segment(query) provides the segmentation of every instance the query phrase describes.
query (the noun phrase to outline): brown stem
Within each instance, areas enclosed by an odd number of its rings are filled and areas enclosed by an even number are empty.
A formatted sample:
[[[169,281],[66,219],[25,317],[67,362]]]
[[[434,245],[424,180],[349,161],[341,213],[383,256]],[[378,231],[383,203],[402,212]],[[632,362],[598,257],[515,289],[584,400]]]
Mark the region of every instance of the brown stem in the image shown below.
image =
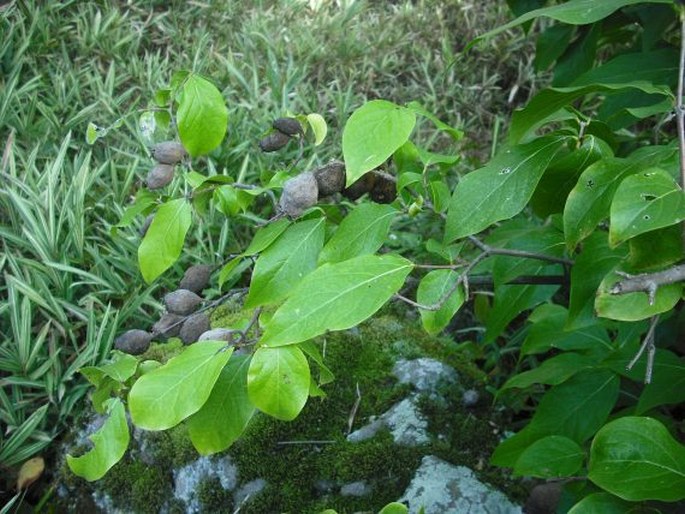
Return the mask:
[[[650,305],[654,304],[656,292],[659,286],[685,281],[685,264],[680,264],[659,272],[632,275],[621,272],[616,273],[625,278],[613,285],[608,293],[616,295],[632,293],[633,292],[646,292],[649,296],[649,301]]]

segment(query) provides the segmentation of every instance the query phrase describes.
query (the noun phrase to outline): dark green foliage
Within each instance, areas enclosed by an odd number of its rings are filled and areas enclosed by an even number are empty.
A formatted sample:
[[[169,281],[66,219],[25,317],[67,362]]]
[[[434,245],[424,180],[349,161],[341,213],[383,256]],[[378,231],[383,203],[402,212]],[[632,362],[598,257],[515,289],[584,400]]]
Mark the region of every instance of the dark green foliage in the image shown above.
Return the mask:
[[[102,482],[102,488],[112,499],[114,504],[140,514],[153,514],[159,512],[161,508],[171,496],[170,468],[166,468],[159,466],[149,466],[140,460],[128,457],[115,466],[105,477]]]

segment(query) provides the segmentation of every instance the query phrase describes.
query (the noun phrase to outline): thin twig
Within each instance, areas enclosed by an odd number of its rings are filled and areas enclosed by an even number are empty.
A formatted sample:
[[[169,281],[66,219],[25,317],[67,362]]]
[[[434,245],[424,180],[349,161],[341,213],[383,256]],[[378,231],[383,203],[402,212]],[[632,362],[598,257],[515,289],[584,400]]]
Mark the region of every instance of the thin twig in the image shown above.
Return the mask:
[[[615,272],[624,278],[616,283],[610,288],[609,293],[613,295],[627,294],[634,292],[644,292],[648,294],[649,304],[653,305],[655,301],[655,296],[659,286],[685,281],[685,264],[680,264],[658,272],[633,275],[623,272]]]
[[[680,167],[680,183],[681,189],[685,190],[685,108],[683,105],[683,91],[685,87],[685,9],[680,6],[681,36],[681,47],[679,65],[678,81],[676,101],[676,112],[677,128],[679,145]],[[682,229],[682,234],[683,244],[685,247],[685,222],[683,222]]]
[[[655,347],[654,340],[655,330],[659,320],[660,315],[656,315],[651,318],[648,331],[638,351],[635,356],[626,367],[627,370],[631,370],[638,361],[646,349],[648,350],[647,361],[645,376],[645,384],[651,383],[653,369],[653,365],[655,353]]]
[[[356,398],[352,408],[349,415],[348,419],[347,436],[352,432],[352,428],[354,424],[354,422],[361,400],[361,393],[359,388],[359,384],[357,381],[356,386]]]
[[[298,440],[294,441],[279,441],[275,444],[284,446],[287,445],[311,445],[330,444],[334,444],[338,442],[334,440]]]

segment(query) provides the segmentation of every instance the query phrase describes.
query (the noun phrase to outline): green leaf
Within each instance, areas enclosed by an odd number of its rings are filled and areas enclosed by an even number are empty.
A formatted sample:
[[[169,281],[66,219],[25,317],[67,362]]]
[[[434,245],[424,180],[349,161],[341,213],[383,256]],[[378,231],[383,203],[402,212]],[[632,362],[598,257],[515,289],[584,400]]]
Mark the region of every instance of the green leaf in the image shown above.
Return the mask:
[[[628,241],[629,254],[626,267],[643,272],[657,271],[677,263],[685,258],[682,236],[682,230],[679,224],[636,236]]]
[[[567,24],[578,25],[590,24],[603,19],[622,7],[642,3],[670,3],[670,0],[603,0],[599,2],[595,0],[571,0],[562,4],[542,8],[527,12],[509,23],[500,26],[476,38],[467,45],[466,50],[480,41],[537,18],[542,17],[547,17]]]
[[[120,383],[124,382],[135,374],[138,364],[138,360],[135,356],[117,351],[113,351],[113,362],[104,365],[84,367],[79,370],[93,385],[98,386],[101,380],[104,376],[108,376]]]
[[[192,221],[192,207],[183,197],[165,203],[160,206],[138,249],[138,260],[142,275],[147,283],[151,283],[175,263],[181,253],[185,237]]]
[[[248,296],[245,303],[247,308],[278,302],[285,298],[302,279],[316,267],[317,258],[323,245],[325,218],[319,218],[300,222],[289,226],[278,239],[264,250],[256,261],[253,273]]]
[[[546,168],[560,149],[566,138],[558,136],[543,137],[529,144],[513,147],[499,154],[486,166],[468,174],[460,180],[454,191],[448,212],[445,236],[446,242],[480,232],[495,222],[511,218],[520,212],[526,206]]]
[[[408,510],[407,506],[401,503],[397,502],[393,502],[388,504],[383,507],[379,514],[408,514]]]
[[[281,218],[262,227],[256,232],[248,247],[243,254],[248,256],[257,254],[267,249],[292,223],[286,218]]]
[[[599,369],[588,369],[579,372],[567,381],[550,389],[541,400],[529,425],[519,432],[501,443],[496,449],[491,460],[496,466],[513,467],[520,456],[532,443],[546,436],[554,435],[567,437],[580,444],[592,436],[605,422],[617,400],[620,382],[617,375],[610,371]]]
[[[247,356],[234,356],[221,371],[209,397],[201,409],[187,419],[188,434],[194,447],[203,455],[216,453],[224,450],[231,446],[243,432],[256,409],[249,400],[247,392],[247,377],[251,359]]]
[[[136,197],[133,204],[128,206],[124,212],[120,220],[116,225],[117,228],[121,228],[129,226],[135,219],[139,215],[147,212],[156,202],[157,198],[154,193],[146,189],[141,189],[136,193]]]
[[[555,24],[544,30],[538,37],[536,42],[535,65],[537,71],[545,70],[556,60],[563,55],[569,44],[574,31],[574,27],[564,24]]]
[[[87,127],[86,134],[86,140],[87,144],[92,145],[95,143],[99,136],[98,126],[91,122],[89,122]]]
[[[417,291],[417,302],[427,306],[435,304],[442,299],[445,294],[452,288],[459,278],[459,274],[449,269],[438,269],[430,272],[424,276],[419,284]],[[463,287],[460,285],[437,311],[432,311],[420,309],[420,315],[424,329],[430,334],[436,334],[443,330],[449,323],[454,315],[465,301]]]
[[[624,294],[611,294],[612,287],[618,282],[624,278],[614,272],[610,272],[604,278],[598,289],[595,305],[595,309],[598,316],[623,321],[638,321],[671,310],[680,300],[684,285],[680,283],[659,286],[654,298],[654,303],[650,306],[648,294],[644,292],[636,292]]]
[[[662,350],[656,352],[651,384],[645,385],[635,409],[635,414],[642,414],[655,407],[668,404],[675,405],[685,402],[685,358],[679,358],[670,351]],[[641,376],[644,376],[644,365],[636,366],[636,372],[642,371]]]
[[[307,360],[301,349],[296,346],[284,346],[280,347],[261,347],[254,353],[248,372],[248,392],[249,398],[256,407],[275,418],[287,421],[293,420],[300,412],[304,406],[309,395],[310,377],[310,372]]]
[[[622,180],[645,169],[667,160],[673,156],[676,151],[675,147],[657,146],[649,146],[638,149],[627,158],[612,158],[602,159],[589,166],[581,175],[576,185],[569,195],[564,210],[564,230],[567,247],[572,251],[580,241],[584,239],[594,231],[598,223],[609,216],[611,202],[615,192]]]
[[[184,81],[180,95],[177,113],[177,123],[179,135],[183,145],[190,155],[194,157],[207,154],[220,145],[226,133],[228,118],[228,112],[221,92],[209,81],[195,74],[190,74]]]
[[[642,506],[629,503],[607,493],[594,493],[584,498],[569,510],[567,514],[629,514],[633,513],[637,514],[642,511]]]
[[[514,476],[527,476],[541,478],[556,478],[573,476],[580,470],[585,456],[583,449],[574,441],[568,438],[560,436],[549,436],[538,440],[530,446],[521,454],[514,467]]]
[[[319,146],[323,142],[326,137],[327,133],[327,125],[324,119],[320,114],[316,113],[309,113],[306,117],[309,124],[314,134],[315,138],[314,146]]]
[[[396,209],[388,205],[372,203],[363,203],[354,208],[344,219],[336,231],[323,248],[319,257],[319,263],[332,263],[344,261],[362,255],[374,253],[380,248],[387,237],[390,227],[397,213]]]
[[[597,361],[596,357],[584,355],[573,352],[566,352],[561,354],[545,359],[541,365],[531,370],[516,374],[507,381],[501,388],[502,391],[513,388],[526,388],[534,384],[557,385],[563,383],[577,373],[591,366]]]
[[[581,252],[576,258],[571,271],[571,284],[567,325],[567,330],[572,330],[596,323],[596,317],[594,311],[594,301],[597,290],[604,277],[620,263],[626,256],[625,248],[611,249],[608,244],[607,233],[598,231],[591,234],[585,242]]]
[[[148,430],[162,430],[171,428],[199,410],[208,399],[217,380],[233,351],[232,347],[220,352],[227,343],[216,341],[204,341],[192,345],[160,367],[144,375],[135,382],[129,394],[129,409],[133,423],[138,427]]]
[[[685,447],[674,439],[662,423],[654,419],[645,417],[623,417],[605,425],[597,434],[592,443],[588,477],[595,484],[613,494],[628,501],[657,500],[672,502],[685,499]]]
[[[406,277],[412,270],[414,264],[403,258],[389,253],[381,256],[366,255],[334,264],[327,263],[320,267],[305,278],[267,324],[262,339],[263,344],[271,346],[287,345],[307,340],[330,330],[341,330],[353,327],[371,316],[391,298],[402,286]]]
[[[407,108],[416,114],[426,118],[432,122],[438,130],[444,132],[456,141],[461,140],[464,135],[463,131],[456,129],[445,123],[426,109],[416,101],[412,101],[407,104]]]
[[[93,448],[83,456],[75,457],[67,454],[67,463],[72,472],[88,481],[94,481],[103,477],[111,467],[115,465],[124,455],[128,446],[130,438],[125,410],[122,401],[114,398],[108,401],[108,409],[109,417],[98,431],[89,437],[93,444]]]
[[[334,376],[332,372],[325,364],[322,356],[317,347],[313,341],[307,341],[298,345],[319,367],[320,373],[319,381],[320,385],[324,385],[333,381],[334,380]]]
[[[346,183],[348,187],[355,182],[365,173],[381,165],[400,147],[407,141],[414,127],[416,120],[414,113],[408,109],[384,100],[373,100],[365,104],[353,113],[346,124],[343,133],[343,153],[346,166]]]
[[[651,168],[637,174],[626,177],[619,185],[612,200],[610,211],[610,241],[612,246],[616,246],[626,240],[643,233],[679,223],[685,219],[685,194],[667,172],[658,168]]]
[[[567,310],[562,306],[554,304],[544,304],[539,307],[529,316],[528,321],[533,323],[521,348],[521,356],[544,353],[554,349],[561,350],[586,350],[597,349],[612,350],[612,346],[606,328],[596,318],[591,322],[579,328],[565,328],[569,314]]]

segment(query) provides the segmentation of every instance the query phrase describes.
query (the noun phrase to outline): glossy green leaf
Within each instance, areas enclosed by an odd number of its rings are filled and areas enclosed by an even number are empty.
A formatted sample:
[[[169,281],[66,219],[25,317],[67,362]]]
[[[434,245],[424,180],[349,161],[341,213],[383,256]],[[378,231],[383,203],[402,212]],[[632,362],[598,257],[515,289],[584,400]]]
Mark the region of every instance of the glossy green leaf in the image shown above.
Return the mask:
[[[156,204],[157,196],[153,192],[146,189],[141,189],[136,193],[136,197],[133,204],[129,205],[124,212],[120,220],[116,226],[118,228],[130,226],[137,216],[145,213],[151,210],[152,206]]]
[[[224,450],[231,446],[243,432],[254,412],[255,408],[248,398],[247,389],[247,377],[251,359],[247,356],[233,356],[222,370],[205,405],[187,420],[188,434],[194,447],[203,455],[213,454]]]
[[[222,93],[209,81],[195,74],[191,74],[185,79],[180,93],[178,110],[176,114],[179,136],[183,145],[190,155],[194,157],[207,154],[220,145],[226,133],[228,120],[228,113]]]
[[[107,376],[121,383],[129,379],[136,371],[138,364],[138,360],[135,356],[117,351],[113,351],[113,362],[99,366],[91,366],[82,368],[79,370],[94,386],[98,386],[103,377]]]
[[[186,234],[192,223],[192,207],[183,197],[168,202],[160,206],[138,249],[138,260],[142,275],[147,283],[151,283],[174,264],[181,254]]]
[[[309,113],[306,118],[311,128],[315,138],[314,145],[319,146],[323,142],[326,137],[328,128],[326,123],[324,119],[320,114],[316,113]]]
[[[574,441],[566,437],[558,436],[549,436],[538,440],[527,448],[518,459],[514,467],[514,475],[542,478],[556,478],[573,476],[580,470],[585,456],[583,449]]]
[[[382,246],[387,237],[391,225],[397,213],[395,209],[388,205],[372,203],[363,203],[354,208],[344,219],[336,231],[323,248],[319,257],[319,263],[332,263],[344,261],[362,255],[374,253]]]
[[[573,352],[567,352],[545,359],[539,366],[531,370],[516,374],[512,377],[502,386],[501,390],[516,388],[526,388],[534,384],[557,385],[564,382],[577,373],[591,366],[596,362],[597,358]]]
[[[301,349],[295,345],[276,347],[261,347],[253,354],[248,373],[248,395],[253,404],[262,411],[278,419],[289,421],[294,419],[300,412],[304,406],[309,395],[310,381],[310,372],[307,360]]]
[[[129,444],[130,436],[124,407],[122,401],[114,398],[108,401],[108,418],[99,430],[89,437],[93,444],[93,448],[85,454],[79,457],[67,456],[67,464],[73,473],[89,481],[94,481],[103,477],[111,467],[115,465],[124,455]]]
[[[624,294],[611,294],[612,287],[624,278],[611,271],[605,277],[599,287],[595,303],[595,309],[598,316],[624,321],[639,321],[670,310],[677,304],[681,297],[684,286],[680,283],[660,286],[656,292],[653,305],[649,305],[649,298],[647,292],[636,292]]]
[[[616,246],[626,240],[643,233],[679,223],[685,219],[685,194],[668,173],[658,168],[651,168],[636,174],[626,177],[617,188],[610,207],[610,241],[612,246]]]
[[[569,314],[567,310],[562,306],[554,304],[544,304],[539,307],[529,316],[528,321],[533,323],[521,348],[521,355],[527,355],[545,353],[551,350],[593,350],[591,349],[610,351],[612,347],[607,330],[601,322],[596,319],[592,322],[578,328],[565,328]]]
[[[529,144],[513,147],[499,154],[486,166],[468,174],[460,180],[454,191],[448,212],[445,233],[446,242],[480,232],[495,222],[513,217],[526,206],[545,170],[565,141],[565,137],[552,136],[541,138]]]
[[[467,45],[467,49],[479,41],[490,37],[522,24],[540,17],[547,17],[567,24],[582,25],[593,23],[606,17],[622,7],[642,3],[669,3],[671,0],[603,0],[599,2],[595,0],[571,0],[565,3],[542,8],[527,12],[509,23],[500,26],[478,37]]]
[[[663,424],[654,419],[645,417],[623,417],[609,423],[598,432],[592,443],[588,477],[593,483],[613,494],[628,501],[658,500],[671,502],[685,499],[685,446],[676,441]]]
[[[609,216],[611,202],[616,190],[623,179],[671,158],[675,152],[675,147],[657,146],[649,146],[638,149],[627,158],[614,158],[602,159],[589,166],[582,174],[568,197],[563,213],[565,238],[569,249],[574,249],[579,242],[594,232],[598,223]]]
[[[645,385],[635,408],[635,414],[642,414],[658,406],[665,405],[675,405],[685,403],[685,358],[679,358],[670,351],[662,350],[657,352],[654,360],[652,380],[650,384]],[[637,366],[636,372],[643,371],[642,376],[644,376],[643,365]]]
[[[445,294],[453,288],[459,278],[459,274],[449,269],[440,269],[429,272],[421,279],[417,291],[417,302],[423,305],[430,306],[442,300]],[[443,304],[441,308],[435,311],[420,309],[419,311],[424,329],[430,334],[436,334],[442,331],[449,323],[454,315],[463,304],[465,299],[463,287],[460,285]]]
[[[412,101],[407,104],[407,108],[417,114],[430,120],[438,130],[444,132],[457,141],[463,138],[464,132],[451,126],[442,121],[416,101]]]
[[[642,511],[642,506],[629,503],[608,493],[595,493],[587,496],[569,510],[567,514],[637,514]]]
[[[387,302],[400,288],[413,267],[411,262],[401,257],[389,253],[381,256],[366,255],[334,264],[327,263],[317,269],[305,278],[267,324],[262,339],[263,344],[270,346],[288,345],[309,339],[322,334],[329,330],[341,330],[353,327],[371,316]]]
[[[611,371],[599,369],[586,369],[576,374],[564,383],[552,387],[542,398],[529,425],[519,432],[501,443],[496,449],[491,460],[493,464],[505,467],[513,467],[520,456],[532,443],[546,436],[554,435],[567,437],[580,444],[591,437],[604,424],[615,404],[619,393],[619,377]]]
[[[262,252],[255,264],[249,292],[244,306],[251,308],[280,301],[287,296],[302,279],[315,268],[318,256],[323,244],[325,219],[318,218],[300,222],[290,226],[269,246]]]
[[[569,44],[574,30],[573,26],[562,24],[555,24],[545,29],[538,37],[536,42],[535,63],[536,70],[541,71],[546,69],[556,60],[563,55]]]
[[[402,503],[397,502],[393,502],[384,506],[378,514],[408,514],[409,510],[408,510],[407,506]]]
[[[324,385],[333,381],[334,380],[334,376],[331,370],[326,365],[322,355],[318,348],[313,341],[306,341],[298,345],[306,354],[312,360],[318,365],[320,370],[319,381],[320,385]]]
[[[245,250],[244,255],[254,255],[263,251],[269,247],[292,223],[286,218],[282,218],[260,228],[255,234],[247,249]]]
[[[685,258],[685,254],[682,239],[682,229],[679,224],[636,236],[628,241],[629,254],[626,267],[643,272],[657,271],[679,262]]]
[[[129,409],[133,423],[138,427],[148,430],[162,430],[171,428],[199,410],[208,399],[217,380],[233,351],[233,347],[220,352],[227,343],[216,341],[204,341],[192,345],[160,367],[140,377],[133,386],[129,394]]]
[[[381,165],[399,148],[407,141],[414,127],[416,121],[415,114],[408,109],[384,100],[372,100],[359,108],[351,115],[344,128],[342,140],[344,160],[346,165],[346,185],[349,186],[355,182],[365,173]]]
[[[585,241],[581,252],[576,258],[571,271],[571,286],[569,300],[568,318],[566,325],[568,330],[575,330],[596,323],[596,318],[594,310],[594,299],[600,284],[606,275],[618,265],[626,256],[625,248],[610,249],[606,232],[598,231],[590,235]]]

